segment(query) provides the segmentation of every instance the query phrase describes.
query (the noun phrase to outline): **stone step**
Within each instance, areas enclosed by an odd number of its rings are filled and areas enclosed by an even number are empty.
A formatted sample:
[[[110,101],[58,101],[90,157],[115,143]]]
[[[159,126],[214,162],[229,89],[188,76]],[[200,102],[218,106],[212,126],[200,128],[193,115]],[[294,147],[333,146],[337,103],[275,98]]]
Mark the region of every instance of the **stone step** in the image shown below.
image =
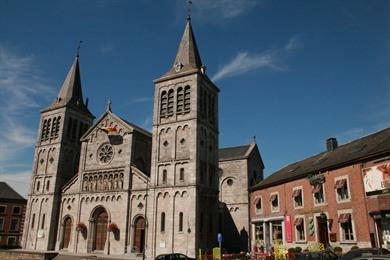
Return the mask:
[[[79,254],[65,253],[61,252],[52,260],[142,260],[142,254],[133,254],[135,253],[124,255],[117,255],[119,256],[114,255],[110,255],[90,254]]]

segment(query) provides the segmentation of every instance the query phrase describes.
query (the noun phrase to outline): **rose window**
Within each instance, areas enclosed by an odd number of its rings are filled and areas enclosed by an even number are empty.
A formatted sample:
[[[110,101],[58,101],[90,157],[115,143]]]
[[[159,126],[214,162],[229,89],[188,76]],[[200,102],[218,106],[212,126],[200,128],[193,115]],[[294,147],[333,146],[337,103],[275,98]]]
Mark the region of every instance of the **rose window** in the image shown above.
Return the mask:
[[[101,163],[107,163],[111,161],[113,157],[113,153],[114,153],[112,146],[109,144],[105,144],[101,146],[98,151],[98,157]]]

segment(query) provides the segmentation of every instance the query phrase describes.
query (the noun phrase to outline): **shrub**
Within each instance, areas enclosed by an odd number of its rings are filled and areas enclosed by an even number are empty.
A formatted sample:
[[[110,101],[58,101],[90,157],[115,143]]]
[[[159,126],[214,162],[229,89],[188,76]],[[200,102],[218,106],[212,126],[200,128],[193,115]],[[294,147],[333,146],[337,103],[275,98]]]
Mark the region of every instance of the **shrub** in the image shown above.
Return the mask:
[[[341,249],[343,248],[337,246],[333,248],[334,252],[338,255],[340,256],[341,255],[343,250]]]
[[[302,248],[298,246],[296,247],[295,248],[295,252],[297,253],[301,253],[302,252]]]
[[[354,250],[359,249],[359,247],[355,245],[356,246],[352,246],[350,250]]]

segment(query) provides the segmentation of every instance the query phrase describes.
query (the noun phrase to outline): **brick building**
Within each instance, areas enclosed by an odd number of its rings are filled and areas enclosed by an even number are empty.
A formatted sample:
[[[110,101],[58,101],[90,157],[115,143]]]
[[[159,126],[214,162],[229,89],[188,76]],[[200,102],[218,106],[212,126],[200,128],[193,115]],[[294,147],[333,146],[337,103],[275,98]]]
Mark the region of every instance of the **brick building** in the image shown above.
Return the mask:
[[[251,194],[251,242],[252,248],[256,245],[262,245],[267,249],[274,244],[275,240],[280,240],[288,248],[298,246],[305,249],[311,242],[320,242],[326,245],[339,246],[348,251],[353,246],[365,247],[378,246],[389,247],[390,217],[389,219],[390,205],[389,183],[390,175],[390,127],[383,130],[338,147],[336,138],[329,138],[326,143],[327,151],[291,164],[274,173],[253,188]]]
[[[25,199],[14,190],[5,182],[0,182],[0,246],[19,246],[23,230],[25,211],[27,200]]]

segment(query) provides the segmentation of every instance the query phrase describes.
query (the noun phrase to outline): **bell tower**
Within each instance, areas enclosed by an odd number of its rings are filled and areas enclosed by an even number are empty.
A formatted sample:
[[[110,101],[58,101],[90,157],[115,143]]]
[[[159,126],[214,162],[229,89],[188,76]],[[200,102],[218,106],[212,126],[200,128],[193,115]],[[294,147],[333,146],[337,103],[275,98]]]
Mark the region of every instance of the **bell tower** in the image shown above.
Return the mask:
[[[155,81],[153,128],[152,161],[147,222],[148,226],[146,241],[146,257],[151,259],[160,254],[175,252],[186,254],[191,257],[196,257],[199,248],[211,248],[217,245],[216,237],[218,220],[218,96],[219,90],[211,81],[206,74],[195,40],[190,18],[188,16],[185,29],[173,65],[165,74]]]
[[[22,247],[27,249],[42,250],[54,250],[55,245],[57,238],[58,216],[60,211],[61,193],[61,188],[77,173],[80,155],[80,138],[91,125],[94,118],[83,99],[80,76],[79,61],[79,54],[77,53],[73,63],[65,79],[58,95],[52,103],[46,108],[41,111],[40,123],[38,133],[35,150],[30,189],[28,199],[22,243]]]

